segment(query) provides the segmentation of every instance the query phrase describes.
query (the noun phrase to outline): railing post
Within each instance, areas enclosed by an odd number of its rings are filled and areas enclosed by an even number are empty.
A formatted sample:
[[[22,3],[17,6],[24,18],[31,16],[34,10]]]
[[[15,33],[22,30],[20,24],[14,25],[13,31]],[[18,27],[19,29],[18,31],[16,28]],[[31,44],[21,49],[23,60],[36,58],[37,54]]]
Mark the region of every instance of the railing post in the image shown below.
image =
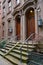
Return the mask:
[[[20,49],[20,55],[21,53],[20,57],[20,61],[22,64],[22,45]]]
[[[27,54],[28,52],[28,39],[26,40],[27,46]],[[27,57],[28,57],[28,56],[27,55]]]

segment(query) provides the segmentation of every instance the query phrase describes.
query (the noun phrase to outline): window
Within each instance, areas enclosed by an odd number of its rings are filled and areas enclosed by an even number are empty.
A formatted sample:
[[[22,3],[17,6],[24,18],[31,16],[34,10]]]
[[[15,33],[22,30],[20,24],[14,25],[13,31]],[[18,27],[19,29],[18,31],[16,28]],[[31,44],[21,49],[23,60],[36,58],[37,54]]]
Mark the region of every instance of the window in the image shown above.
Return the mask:
[[[4,16],[6,11],[5,10],[5,5],[3,8],[3,14]]]
[[[0,3],[1,5],[1,0]]]
[[[3,0],[3,3],[1,4],[4,4],[6,0]]]
[[[4,31],[3,29],[2,35],[4,38]]]
[[[9,0],[8,3],[8,10],[11,11],[11,0]]]
[[[3,22],[2,25],[3,27],[5,24],[5,22]]]
[[[1,1],[0,3],[0,11],[1,9]]]
[[[8,20],[8,29],[11,29],[12,28],[11,24],[12,26],[11,21],[12,20]]]
[[[19,4],[20,2],[20,0],[16,0],[16,3]]]
[[[11,24],[11,20],[8,20],[8,36],[11,36],[12,34],[13,29],[12,28]]]
[[[38,7],[37,11],[38,17],[38,21],[41,17],[41,9],[42,8]]]

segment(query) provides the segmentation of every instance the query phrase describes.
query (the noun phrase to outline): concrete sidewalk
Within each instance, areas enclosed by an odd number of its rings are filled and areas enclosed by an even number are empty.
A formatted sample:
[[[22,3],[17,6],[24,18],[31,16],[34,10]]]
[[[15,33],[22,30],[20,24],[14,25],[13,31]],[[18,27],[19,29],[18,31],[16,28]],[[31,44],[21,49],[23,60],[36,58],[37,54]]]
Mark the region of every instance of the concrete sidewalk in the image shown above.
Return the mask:
[[[7,60],[5,59],[1,56],[0,57],[0,65],[14,65],[12,64]]]

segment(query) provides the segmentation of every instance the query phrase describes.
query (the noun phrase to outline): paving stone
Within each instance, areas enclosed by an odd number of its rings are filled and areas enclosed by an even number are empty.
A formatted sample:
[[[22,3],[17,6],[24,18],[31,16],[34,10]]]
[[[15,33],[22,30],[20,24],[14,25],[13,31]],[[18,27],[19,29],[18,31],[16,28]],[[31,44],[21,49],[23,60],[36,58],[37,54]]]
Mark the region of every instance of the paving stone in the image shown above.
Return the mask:
[[[1,56],[0,57],[0,65],[14,65],[12,64],[7,60]]]

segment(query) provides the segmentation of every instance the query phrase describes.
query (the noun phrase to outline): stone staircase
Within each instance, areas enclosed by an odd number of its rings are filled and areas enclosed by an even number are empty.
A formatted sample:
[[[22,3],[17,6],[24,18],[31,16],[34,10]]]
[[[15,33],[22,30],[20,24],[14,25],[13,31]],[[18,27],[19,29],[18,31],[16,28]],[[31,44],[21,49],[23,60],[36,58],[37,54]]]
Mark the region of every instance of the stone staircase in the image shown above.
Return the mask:
[[[26,43],[27,44],[23,43],[25,44],[20,43],[15,46],[9,53],[4,55],[3,57],[10,61],[12,64],[17,65],[21,64],[22,65],[27,65],[28,54],[29,55],[31,54],[29,52],[33,51],[35,47],[35,44],[32,44],[32,42],[29,43],[28,44]]]
[[[32,41],[24,42],[23,44],[22,42],[16,42],[16,43],[8,43],[8,44],[6,44],[6,46],[3,49],[0,49],[0,55],[3,56],[6,59],[13,64],[12,65],[30,65],[33,64],[33,65],[43,65],[43,53],[41,57],[40,54],[36,54],[37,52],[35,54],[31,52],[35,52],[35,49],[37,49],[37,45],[39,44],[35,42]],[[40,61],[39,59],[41,59]],[[38,47],[40,47],[38,46]],[[30,38],[30,37],[29,37]],[[42,47],[43,48],[43,47]],[[39,57],[38,56],[39,56]],[[38,61],[39,60],[39,61]],[[40,63],[41,62],[41,63]]]
[[[11,65],[31,65],[29,64],[38,65],[43,65],[43,53],[42,55],[35,53],[33,53],[33,52],[36,47],[36,43],[32,43],[32,41],[30,41],[27,43],[22,44],[24,43],[17,43],[13,44],[15,43],[11,44],[11,43],[6,45],[4,49],[8,49],[9,50],[8,48],[12,49],[8,52],[4,51],[3,54],[0,55],[2,56],[10,62],[13,64]],[[13,48],[10,47],[14,46],[13,47]],[[16,44],[17,44],[17,45],[16,46]]]
[[[12,49],[16,44],[17,43],[12,43],[10,42],[6,44],[5,47],[0,49],[0,54],[4,55],[5,54],[11,50],[9,49]]]

